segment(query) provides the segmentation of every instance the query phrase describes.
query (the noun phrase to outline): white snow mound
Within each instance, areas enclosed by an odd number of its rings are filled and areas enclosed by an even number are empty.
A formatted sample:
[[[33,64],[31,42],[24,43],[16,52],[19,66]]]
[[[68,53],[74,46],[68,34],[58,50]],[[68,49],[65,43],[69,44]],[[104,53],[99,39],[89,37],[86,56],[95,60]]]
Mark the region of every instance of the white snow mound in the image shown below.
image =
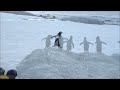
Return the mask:
[[[105,55],[101,53],[86,53],[86,52],[78,54],[77,53],[69,52],[60,49],[56,47],[53,48],[37,49],[32,52],[32,53],[25,57],[25,59],[16,67],[18,72],[17,80],[18,79],[115,79],[120,78],[119,75],[119,62],[113,58],[109,56]]]

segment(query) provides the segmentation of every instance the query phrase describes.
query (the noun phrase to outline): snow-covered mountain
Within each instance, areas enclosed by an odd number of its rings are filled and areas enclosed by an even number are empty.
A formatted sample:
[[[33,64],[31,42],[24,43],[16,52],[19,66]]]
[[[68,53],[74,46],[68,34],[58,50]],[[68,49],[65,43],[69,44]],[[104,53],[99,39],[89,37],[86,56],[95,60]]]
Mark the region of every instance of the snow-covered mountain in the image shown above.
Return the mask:
[[[99,16],[83,17],[73,16],[69,17],[66,17],[61,19],[61,20],[66,21],[70,21],[82,23],[92,24],[105,25],[119,25],[120,23],[120,19],[118,18],[107,18]]]
[[[31,54],[27,55],[23,61],[17,66],[18,76],[17,78],[20,79],[115,79],[120,78],[119,75],[119,61],[118,61],[111,57],[103,54],[101,53],[88,53],[86,52],[79,54],[71,52],[68,52],[64,50],[62,50],[56,47],[57,48],[52,48],[38,49],[34,50]]]
[[[84,12],[81,11],[81,13],[80,12],[76,12],[79,13],[81,14],[75,14],[77,13],[75,12],[71,12],[70,14],[65,14],[65,11],[62,15],[62,11],[61,13],[59,12],[60,13],[56,12],[38,12],[40,13],[30,12],[33,13],[39,17],[41,17],[51,19],[59,19],[63,21],[70,21],[80,23],[94,24],[105,25],[105,24],[108,25],[120,25],[120,19],[119,12],[117,13],[116,11],[116,17],[115,14],[113,18],[112,14],[110,18],[110,14],[108,17],[103,15],[94,14],[90,15],[92,14],[88,15],[84,15]],[[69,13],[69,11],[66,11],[66,13],[68,12]],[[88,14],[91,12],[87,12]],[[97,13],[99,13],[98,11]],[[108,13],[110,13],[109,11]],[[107,11],[106,12],[107,14]]]

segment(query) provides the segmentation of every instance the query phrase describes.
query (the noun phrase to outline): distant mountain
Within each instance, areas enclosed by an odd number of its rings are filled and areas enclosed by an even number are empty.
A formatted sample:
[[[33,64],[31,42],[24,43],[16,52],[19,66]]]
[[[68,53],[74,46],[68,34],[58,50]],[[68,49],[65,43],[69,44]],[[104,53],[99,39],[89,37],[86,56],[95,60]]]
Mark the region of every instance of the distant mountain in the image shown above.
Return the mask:
[[[70,16],[72,17],[67,17],[60,19],[63,21],[70,21],[82,23],[93,24],[97,24],[101,25],[106,24],[104,22],[97,19],[90,18],[84,17]]]
[[[73,16],[69,17],[65,17],[60,20],[65,21],[70,21],[82,23],[93,24],[97,24],[102,25],[106,24],[107,25],[119,25],[120,21],[119,19],[115,18],[108,18],[96,16],[97,17],[93,16],[95,17],[91,16],[92,17],[82,17],[76,16]]]
[[[117,18],[110,17],[98,16],[76,16],[64,15],[50,14],[44,14],[46,13],[38,15],[36,16],[48,19],[58,19],[62,21],[68,21],[80,23],[92,24],[105,25],[119,25],[120,23],[120,22],[119,18],[115,17]]]

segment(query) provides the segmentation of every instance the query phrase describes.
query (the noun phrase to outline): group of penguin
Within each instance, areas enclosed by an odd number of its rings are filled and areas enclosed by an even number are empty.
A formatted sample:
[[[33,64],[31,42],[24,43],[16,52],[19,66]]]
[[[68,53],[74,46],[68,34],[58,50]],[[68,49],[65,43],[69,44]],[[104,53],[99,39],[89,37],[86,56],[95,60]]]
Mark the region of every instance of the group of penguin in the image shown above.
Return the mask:
[[[71,51],[72,48],[74,48],[73,38],[71,35],[69,39],[65,38],[62,37],[62,33],[64,32],[60,31],[57,35],[53,36],[52,35],[48,35],[47,37],[42,39],[41,41],[45,39],[46,39],[46,43],[45,41],[46,45],[46,49],[48,47],[50,47],[51,43],[51,38],[55,37],[55,39],[54,46],[52,47],[58,46],[59,48],[63,48],[63,43],[67,42],[67,51]],[[99,36],[96,37],[96,43],[95,41],[96,47],[96,51],[98,52],[102,52],[102,44],[108,45],[104,42],[102,41],[101,41]],[[89,44],[93,45],[93,43],[87,41],[86,37],[85,36],[83,42],[80,43],[81,46],[83,43],[84,47],[84,51],[86,52],[89,52]],[[120,43],[120,41],[117,42]],[[65,40],[67,41],[64,41]]]

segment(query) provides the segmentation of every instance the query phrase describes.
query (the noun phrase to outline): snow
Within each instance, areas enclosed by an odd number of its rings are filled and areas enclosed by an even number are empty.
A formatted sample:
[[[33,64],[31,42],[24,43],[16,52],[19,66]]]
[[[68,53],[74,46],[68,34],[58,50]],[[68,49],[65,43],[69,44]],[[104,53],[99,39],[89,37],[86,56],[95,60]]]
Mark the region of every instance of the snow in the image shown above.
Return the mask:
[[[102,25],[78,23],[74,22],[66,21],[62,21],[55,19],[47,19],[39,17],[29,16],[10,14],[4,13],[0,13],[1,17],[0,19],[1,23],[0,28],[1,32],[1,53],[0,66],[6,70],[6,71],[10,69],[16,69],[16,68],[23,59],[33,51],[37,49],[41,49],[37,51],[40,52],[38,51],[42,52],[40,54],[45,53],[45,50],[41,50],[45,47],[45,41],[41,41],[41,40],[49,35],[56,35],[59,31],[63,31],[63,35],[61,35],[65,38],[70,38],[68,37],[73,36],[73,42],[75,47],[74,47],[70,53],[67,53],[68,56],[64,55],[64,53],[60,52],[59,53],[61,56],[62,53],[62,57],[61,57],[58,55],[60,59],[57,62],[54,62],[56,66],[58,68],[63,66],[63,70],[64,70],[65,66],[66,68],[71,67],[71,68],[70,72],[60,70],[65,74],[64,77],[59,74],[59,76],[57,73],[61,73],[59,69],[54,68],[51,64],[49,65],[46,60],[46,63],[44,57],[41,62],[36,61],[37,62],[36,66],[30,65],[29,69],[24,63],[23,66],[25,65],[27,70],[26,69],[26,74],[25,78],[27,78],[27,73],[33,73],[28,70],[32,69],[30,70],[38,70],[41,68],[49,69],[44,72],[43,70],[43,76],[35,76],[41,78],[47,78],[50,77],[54,78],[54,76],[57,78],[77,78],[102,78],[106,78],[108,77],[104,76],[105,75],[109,75],[107,74],[102,75],[101,77],[99,77],[99,75],[95,75],[95,74],[90,77],[84,69],[75,69],[79,72],[75,71],[84,75],[80,76],[76,76],[76,72],[73,76],[71,70],[74,71],[74,68],[80,68],[79,64],[74,66],[73,62],[79,62],[79,54],[80,56],[82,52],[84,52],[83,48],[84,47],[79,45],[82,40],[83,42],[83,38],[86,37],[89,42],[95,43],[95,40],[98,35],[100,36],[101,40],[107,43],[107,46],[103,44],[103,53],[106,55],[107,60],[108,58],[107,56],[110,56],[116,53],[119,53],[119,43],[116,42],[119,41],[119,26],[115,25]],[[118,78],[117,70],[118,66],[119,65],[112,65],[113,69],[111,68],[110,70],[115,73],[115,75],[109,74],[110,75],[108,78],[113,78]],[[94,43],[94,46],[91,45],[89,50],[91,54],[89,57],[93,59],[92,54],[93,52],[93,56],[101,56],[96,54],[95,45]],[[85,63],[94,63],[96,66],[96,71],[95,69],[96,74],[97,74],[99,70],[97,70],[98,69],[101,68],[96,62],[90,60]],[[108,66],[110,65],[105,64],[106,67],[104,67],[105,69],[106,70],[111,67]],[[51,39],[51,47],[54,43],[54,39]],[[110,57],[113,58],[109,61],[111,62],[112,60],[115,61],[115,64],[117,60],[114,59],[114,57]],[[66,50],[66,44],[65,42],[63,50]],[[45,63],[41,65],[41,67],[37,64],[41,63],[42,62]],[[93,66],[88,66],[90,71],[91,71],[92,67]],[[100,61],[102,59],[98,59],[102,57],[95,57]],[[80,57],[84,59],[84,54]],[[81,68],[85,68],[84,63]],[[66,58],[64,62],[63,57],[67,57]],[[48,76],[45,73],[45,72],[49,73]],[[64,72],[68,72],[67,76]],[[22,73],[23,71],[19,73],[24,76]],[[102,66],[102,62],[100,62],[98,62],[101,63],[100,65]],[[34,71],[38,74],[39,72]],[[62,63],[60,60],[62,58]],[[58,65],[59,62],[61,66]],[[70,73],[72,75],[69,77]],[[36,56],[39,55],[39,54],[36,54]],[[53,74],[54,71],[56,74]],[[70,58],[70,62],[68,61]],[[30,63],[29,59],[28,62]],[[69,66],[72,65],[73,67]],[[108,69],[108,73],[109,73],[109,70]],[[22,75],[21,77],[18,78],[22,78]],[[54,51],[54,50],[55,49],[51,50]],[[45,77],[44,77],[44,73],[45,75]],[[107,71],[103,71],[106,72],[107,72]]]
[[[120,62],[120,53],[114,53],[116,54],[112,54],[111,57],[112,57],[116,60]]]
[[[109,56],[105,55],[101,53],[81,53],[80,55],[76,53],[75,57],[70,55],[71,54],[75,54],[75,53],[71,52],[70,53],[65,50],[62,50],[56,47],[57,48],[53,48],[37,49],[35,50],[30,54],[17,66],[18,76],[17,78],[20,79],[85,79],[89,78],[98,79],[114,79],[119,78],[119,63]],[[76,55],[78,58],[76,59]],[[84,60],[83,58],[84,56]]]
[[[56,19],[75,22],[82,23],[80,22],[84,23],[99,24],[114,25],[119,25],[120,21],[119,11],[53,11],[55,12],[51,11],[37,11],[39,12],[28,11],[28,12],[38,16],[42,16],[41,15],[46,17],[47,16],[49,17],[47,18],[55,16],[56,18]]]

